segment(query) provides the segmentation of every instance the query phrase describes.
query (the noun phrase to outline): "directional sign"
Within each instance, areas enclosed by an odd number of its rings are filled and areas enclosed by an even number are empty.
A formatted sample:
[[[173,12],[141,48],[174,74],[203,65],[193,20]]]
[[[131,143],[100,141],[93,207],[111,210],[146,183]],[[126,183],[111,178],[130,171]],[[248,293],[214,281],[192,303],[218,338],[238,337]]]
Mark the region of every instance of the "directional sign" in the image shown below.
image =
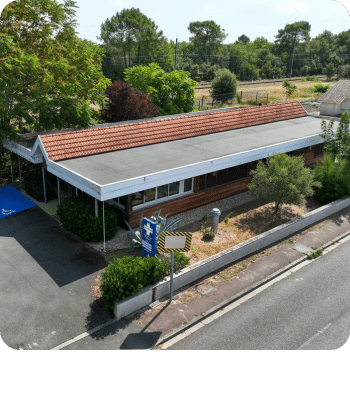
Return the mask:
[[[158,250],[164,252],[177,252],[182,251],[186,252],[190,251],[192,237],[192,233],[184,232],[164,232],[160,234],[159,241]]]
[[[157,224],[151,220],[147,218],[143,217],[142,230],[142,257],[155,257],[156,241],[156,232]]]

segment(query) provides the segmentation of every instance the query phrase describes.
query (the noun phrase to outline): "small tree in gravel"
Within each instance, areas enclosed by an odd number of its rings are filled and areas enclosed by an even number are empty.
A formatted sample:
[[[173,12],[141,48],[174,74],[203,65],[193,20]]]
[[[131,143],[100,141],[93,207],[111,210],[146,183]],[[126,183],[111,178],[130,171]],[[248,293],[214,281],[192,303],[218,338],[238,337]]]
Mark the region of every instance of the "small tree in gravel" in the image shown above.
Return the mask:
[[[313,187],[321,187],[321,183],[314,181],[311,170],[304,166],[303,156],[295,157],[291,157],[285,154],[278,154],[267,158],[265,163],[260,160],[255,170],[250,172],[253,178],[251,184],[248,186],[251,194],[256,197],[275,203],[274,211],[272,215],[275,216],[279,210],[281,205],[286,204],[302,205],[306,197],[314,194]]]
[[[122,81],[114,81],[106,90],[106,94],[108,98],[106,107],[101,112],[101,118],[106,122],[115,122],[155,117],[159,115],[159,111],[148,96],[148,94],[140,92],[132,87],[127,83]]]
[[[222,103],[230,99],[233,99],[236,93],[237,83],[236,76],[227,69],[224,68],[217,71],[214,79],[212,82],[212,87],[211,94],[214,100]]]

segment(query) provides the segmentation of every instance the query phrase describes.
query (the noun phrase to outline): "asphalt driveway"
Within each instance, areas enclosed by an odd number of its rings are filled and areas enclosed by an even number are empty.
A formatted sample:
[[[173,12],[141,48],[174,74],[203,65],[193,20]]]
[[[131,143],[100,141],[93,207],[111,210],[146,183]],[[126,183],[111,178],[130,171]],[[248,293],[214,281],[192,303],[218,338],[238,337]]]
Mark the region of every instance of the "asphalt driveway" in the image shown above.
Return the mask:
[[[38,207],[34,208],[0,219],[0,332],[2,340],[10,347],[16,349],[49,349],[109,320],[110,316],[99,302],[94,301],[91,290],[94,279],[107,264],[105,260],[100,254],[72,235]]]

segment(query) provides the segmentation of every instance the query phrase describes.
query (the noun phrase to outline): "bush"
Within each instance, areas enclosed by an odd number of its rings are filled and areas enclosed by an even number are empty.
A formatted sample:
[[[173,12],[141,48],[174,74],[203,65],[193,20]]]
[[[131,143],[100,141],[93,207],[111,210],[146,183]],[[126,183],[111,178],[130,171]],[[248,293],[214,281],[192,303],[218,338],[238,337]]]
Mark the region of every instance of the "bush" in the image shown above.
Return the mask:
[[[135,89],[125,82],[121,81],[114,81],[113,84],[106,89],[106,94],[108,98],[106,107],[101,112],[101,118],[106,122],[115,122],[148,118],[159,116],[159,112],[156,106],[154,106],[151,100],[146,93],[143,93]]]
[[[154,257],[147,258],[127,256],[122,258],[115,258],[112,263],[108,265],[105,272],[101,274],[101,289],[106,309],[113,315],[115,301],[119,301],[140,291],[142,288],[157,282],[161,277],[165,276],[168,270],[168,266],[161,262],[158,258]]]
[[[315,84],[313,87],[314,92],[324,93],[332,87],[328,84],[328,85],[319,84]]]
[[[214,80],[212,82],[212,88],[211,93],[213,100],[218,101],[222,103],[230,99],[232,100],[236,94],[237,84],[236,76],[227,69],[221,69],[216,72]]]
[[[340,198],[342,198],[350,195],[350,166],[345,160],[338,156],[337,157],[337,162],[333,162],[331,155],[327,154],[324,157],[322,162],[317,163],[313,172],[314,179],[321,183],[322,187],[315,190],[314,197],[322,203],[328,203]]]
[[[315,76],[307,76],[306,79],[306,81],[317,81],[320,79]]]
[[[99,209],[98,218],[95,217],[94,208],[90,205],[76,197],[71,197],[63,200],[59,206],[58,205],[57,213],[60,217],[62,223],[66,229],[72,232],[85,241],[92,242],[99,242],[103,240],[103,221],[102,204],[99,204]],[[105,204],[105,236],[106,240],[111,239],[115,234],[117,230],[117,215],[111,207],[107,204]]]
[[[189,265],[190,261],[189,257],[188,257],[184,254],[180,252],[174,252],[174,272],[180,271],[181,270]],[[161,262],[167,267],[167,274],[170,273],[171,261],[170,253],[166,253],[169,255],[161,254],[158,257]]]

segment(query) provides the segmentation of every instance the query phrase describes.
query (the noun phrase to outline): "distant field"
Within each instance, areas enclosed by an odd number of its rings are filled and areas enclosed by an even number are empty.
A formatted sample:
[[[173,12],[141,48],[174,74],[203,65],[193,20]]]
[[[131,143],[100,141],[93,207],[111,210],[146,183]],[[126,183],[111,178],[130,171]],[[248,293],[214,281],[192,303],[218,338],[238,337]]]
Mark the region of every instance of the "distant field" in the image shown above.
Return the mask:
[[[268,101],[269,102],[281,102],[286,101],[285,90],[282,85],[282,82],[274,82],[272,83],[256,83],[240,85],[237,86],[237,93],[242,96],[242,104],[249,105],[249,103],[260,102]],[[293,81],[292,83],[297,86],[297,90],[289,100],[304,101],[310,99],[315,99],[321,96],[323,93],[316,93],[312,90],[315,83],[329,84],[331,85],[335,82],[330,82],[325,79],[321,79],[316,82],[314,81]],[[195,97],[195,108],[199,109],[199,101],[201,108],[211,108],[212,104],[212,99],[210,93],[210,88],[206,88],[198,89],[197,87]],[[233,100],[232,105],[236,105],[238,104],[236,99]],[[230,101],[222,106],[231,106],[231,101]]]

